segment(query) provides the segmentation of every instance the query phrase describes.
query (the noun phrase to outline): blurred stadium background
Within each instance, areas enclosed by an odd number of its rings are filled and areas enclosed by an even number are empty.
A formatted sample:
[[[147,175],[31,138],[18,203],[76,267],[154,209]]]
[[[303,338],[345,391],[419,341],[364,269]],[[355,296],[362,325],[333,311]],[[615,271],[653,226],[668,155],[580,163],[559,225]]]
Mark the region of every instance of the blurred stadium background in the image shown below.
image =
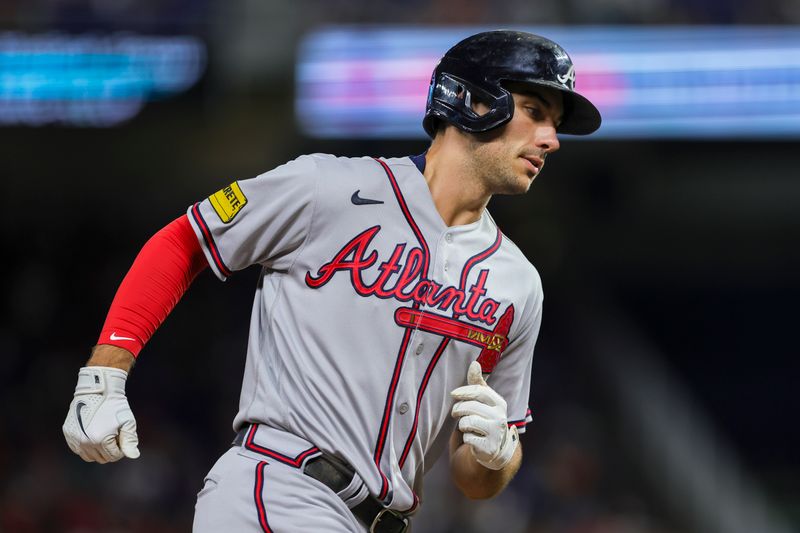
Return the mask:
[[[795,0],[504,0],[321,1],[215,0],[3,0],[0,4],[0,167],[6,190],[0,227],[4,249],[0,335],[0,532],[173,532],[190,530],[193,504],[204,475],[232,438],[256,268],[240,273],[223,285],[204,273],[144,351],[127,388],[141,437],[142,458],[105,466],[86,464],[68,451],[60,431],[79,367],[86,359],[120,279],[147,238],[192,203],[235,179],[251,177],[305,152],[391,156],[420,153],[427,147],[419,123],[432,63],[460,36],[484,28],[523,27],[557,39],[575,56],[579,89],[598,101],[608,121],[595,139],[562,139],[562,147],[526,197],[497,197],[490,208],[503,229],[538,267],[545,285],[545,320],[535,358],[531,405],[535,416],[524,439],[525,467],[502,497],[475,506],[454,493],[442,467],[429,474],[415,532],[640,533],[786,533],[800,530],[800,403],[794,390],[799,373],[800,229],[800,4]]]

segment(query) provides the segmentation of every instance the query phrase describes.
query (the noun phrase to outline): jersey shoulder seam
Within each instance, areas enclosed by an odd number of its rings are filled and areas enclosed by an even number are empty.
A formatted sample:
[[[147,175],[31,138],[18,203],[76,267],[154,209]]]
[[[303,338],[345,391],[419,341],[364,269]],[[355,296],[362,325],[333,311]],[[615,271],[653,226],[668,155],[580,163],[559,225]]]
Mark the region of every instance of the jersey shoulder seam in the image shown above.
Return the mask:
[[[306,234],[303,241],[298,249],[292,262],[287,269],[287,273],[293,272],[295,265],[302,254],[306,245],[310,239],[313,231],[317,213],[318,203],[318,194],[320,178],[319,171],[319,166],[316,157],[319,154],[313,154],[308,157],[312,162],[314,166],[314,189],[312,192],[312,210],[307,229]]]

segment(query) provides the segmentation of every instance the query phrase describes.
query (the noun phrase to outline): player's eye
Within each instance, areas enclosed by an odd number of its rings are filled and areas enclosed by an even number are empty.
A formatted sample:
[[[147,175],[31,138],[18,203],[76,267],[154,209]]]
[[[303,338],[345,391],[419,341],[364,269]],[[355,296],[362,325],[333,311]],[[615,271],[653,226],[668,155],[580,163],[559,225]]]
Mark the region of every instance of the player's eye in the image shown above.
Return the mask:
[[[534,120],[539,121],[543,119],[543,115],[541,111],[538,107],[534,106],[526,106],[526,109],[529,114]]]

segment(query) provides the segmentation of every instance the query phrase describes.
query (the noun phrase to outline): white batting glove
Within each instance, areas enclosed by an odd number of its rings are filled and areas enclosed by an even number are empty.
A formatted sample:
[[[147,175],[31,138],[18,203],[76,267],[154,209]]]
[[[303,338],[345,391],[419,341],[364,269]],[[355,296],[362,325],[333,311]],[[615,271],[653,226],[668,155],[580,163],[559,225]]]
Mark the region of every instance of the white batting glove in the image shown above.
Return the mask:
[[[85,461],[102,463],[113,462],[125,457],[134,459],[139,457],[136,423],[125,394],[125,384],[128,372],[115,368],[96,366],[80,368],[74,396],[62,429],[69,448]]]
[[[477,461],[486,468],[497,470],[504,468],[511,460],[518,444],[518,435],[516,427],[509,428],[507,421],[507,405],[505,400],[487,384],[482,375],[481,366],[476,360],[469,365],[467,376],[468,385],[457,388],[450,393],[456,401],[451,412],[452,416],[458,419],[458,426],[463,435],[463,441],[471,446]]]

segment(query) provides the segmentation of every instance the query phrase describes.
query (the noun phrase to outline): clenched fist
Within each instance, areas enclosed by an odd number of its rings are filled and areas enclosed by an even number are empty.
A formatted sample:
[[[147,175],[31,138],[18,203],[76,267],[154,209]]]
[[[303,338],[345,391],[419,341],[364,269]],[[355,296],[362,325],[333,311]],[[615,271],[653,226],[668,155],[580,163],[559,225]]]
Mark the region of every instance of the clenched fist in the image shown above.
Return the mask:
[[[470,364],[467,375],[467,385],[457,388],[450,393],[456,401],[450,414],[458,420],[458,428],[463,434],[463,441],[471,446],[477,461],[486,468],[497,470],[504,468],[511,460],[518,444],[518,436],[516,427],[509,428],[507,420],[507,405],[505,400],[487,384],[482,375],[480,363],[475,361]]]
[[[96,366],[88,366],[80,369],[75,393],[62,429],[69,448],[85,461],[103,463],[116,461],[124,457],[135,459],[139,456],[136,422],[125,394],[126,372],[116,368]]]

